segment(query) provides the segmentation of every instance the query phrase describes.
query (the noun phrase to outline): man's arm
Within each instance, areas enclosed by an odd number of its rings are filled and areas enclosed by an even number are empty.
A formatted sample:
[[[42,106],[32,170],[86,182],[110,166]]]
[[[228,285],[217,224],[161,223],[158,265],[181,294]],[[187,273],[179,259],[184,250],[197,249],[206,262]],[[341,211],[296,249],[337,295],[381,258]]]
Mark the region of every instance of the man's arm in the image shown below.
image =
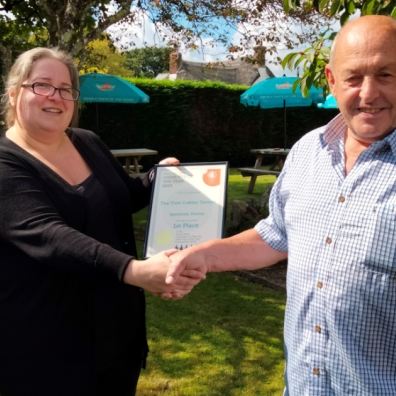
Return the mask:
[[[185,270],[198,270],[204,273],[211,272],[218,272],[240,270],[245,269],[252,270],[270,266],[286,258],[288,253],[275,250],[263,240],[254,229],[250,229],[228,238],[216,240],[212,240],[175,253],[170,257],[172,262],[167,275],[167,283],[172,284]]]

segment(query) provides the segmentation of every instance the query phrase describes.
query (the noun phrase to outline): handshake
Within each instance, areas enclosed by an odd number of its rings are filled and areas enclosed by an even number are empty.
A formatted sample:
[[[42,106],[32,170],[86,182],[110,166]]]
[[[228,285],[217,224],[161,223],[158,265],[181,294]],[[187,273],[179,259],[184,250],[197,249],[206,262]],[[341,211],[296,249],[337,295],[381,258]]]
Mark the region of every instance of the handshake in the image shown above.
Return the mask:
[[[207,241],[183,250],[168,250],[151,257],[146,260],[132,260],[125,271],[124,282],[140,287],[156,295],[169,299],[178,299],[183,297],[191,291],[193,287],[206,277],[207,272],[218,272],[231,271],[243,269],[254,270],[272,265],[287,258],[287,252],[275,250],[269,244],[265,243],[255,229],[252,228],[227,238]]]
[[[194,286],[206,277],[206,273],[210,272],[205,259],[205,255],[194,252],[194,248],[190,248],[185,250],[180,251],[176,249],[168,250],[155,255],[145,260],[131,260],[128,265],[123,278],[124,282],[128,284],[140,287],[149,292],[165,299],[178,299],[182,298],[190,292]]]

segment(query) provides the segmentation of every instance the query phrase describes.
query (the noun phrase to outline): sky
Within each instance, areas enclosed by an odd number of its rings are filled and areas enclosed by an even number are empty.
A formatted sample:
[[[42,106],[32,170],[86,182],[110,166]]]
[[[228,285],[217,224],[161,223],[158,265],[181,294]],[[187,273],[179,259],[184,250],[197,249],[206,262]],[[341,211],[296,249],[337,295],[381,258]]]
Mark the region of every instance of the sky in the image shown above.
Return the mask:
[[[132,25],[128,25],[124,24],[112,26],[108,30],[112,38],[116,38],[116,46],[120,49],[125,50],[147,46],[166,46],[161,34],[147,16],[140,10],[136,22]],[[182,44],[180,50],[183,59],[191,61],[208,62],[221,61],[227,59],[228,52],[226,48],[219,44],[213,44],[211,39],[207,38],[197,42],[198,49],[194,50],[185,49]],[[266,54],[267,65],[276,76],[288,75],[286,76],[296,76],[299,71],[295,70],[283,69],[280,64],[276,61],[276,56]],[[239,43],[238,27],[234,30],[229,29],[230,38],[230,42]],[[291,51],[279,45],[277,49],[277,55],[282,58]],[[265,29],[265,23],[260,27],[255,26],[250,27],[245,25],[243,29]],[[337,21],[332,27],[335,31],[339,29],[339,25]],[[293,49],[293,52],[304,49],[304,46]],[[296,32],[302,28],[295,26]],[[279,26],[282,29],[281,23]]]

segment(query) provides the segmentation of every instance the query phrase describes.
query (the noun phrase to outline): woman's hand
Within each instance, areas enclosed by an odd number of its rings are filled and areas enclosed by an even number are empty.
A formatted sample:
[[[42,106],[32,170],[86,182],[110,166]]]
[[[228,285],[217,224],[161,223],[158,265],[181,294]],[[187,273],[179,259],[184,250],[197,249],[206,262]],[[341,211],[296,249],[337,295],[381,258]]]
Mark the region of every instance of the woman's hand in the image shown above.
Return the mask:
[[[201,270],[190,269],[185,270],[171,284],[167,284],[165,281],[168,270],[171,263],[169,256],[175,252],[175,248],[153,256],[145,260],[131,260],[127,267],[124,276],[125,283],[140,287],[147,291],[165,298],[170,298],[174,299],[181,298],[188,294],[196,284],[197,284],[205,277]]]
[[[160,165],[179,165],[180,163],[180,162],[177,158],[173,157],[167,157],[159,162]]]

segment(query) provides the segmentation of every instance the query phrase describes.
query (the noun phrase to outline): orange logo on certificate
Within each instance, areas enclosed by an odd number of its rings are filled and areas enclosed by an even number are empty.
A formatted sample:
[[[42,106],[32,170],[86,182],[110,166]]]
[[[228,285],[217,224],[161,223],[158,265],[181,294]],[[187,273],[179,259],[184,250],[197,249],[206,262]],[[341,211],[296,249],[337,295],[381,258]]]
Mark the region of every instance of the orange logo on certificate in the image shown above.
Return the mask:
[[[209,186],[216,186],[220,184],[221,169],[217,168],[212,168],[214,169],[208,169],[204,175],[203,176],[203,181]]]

